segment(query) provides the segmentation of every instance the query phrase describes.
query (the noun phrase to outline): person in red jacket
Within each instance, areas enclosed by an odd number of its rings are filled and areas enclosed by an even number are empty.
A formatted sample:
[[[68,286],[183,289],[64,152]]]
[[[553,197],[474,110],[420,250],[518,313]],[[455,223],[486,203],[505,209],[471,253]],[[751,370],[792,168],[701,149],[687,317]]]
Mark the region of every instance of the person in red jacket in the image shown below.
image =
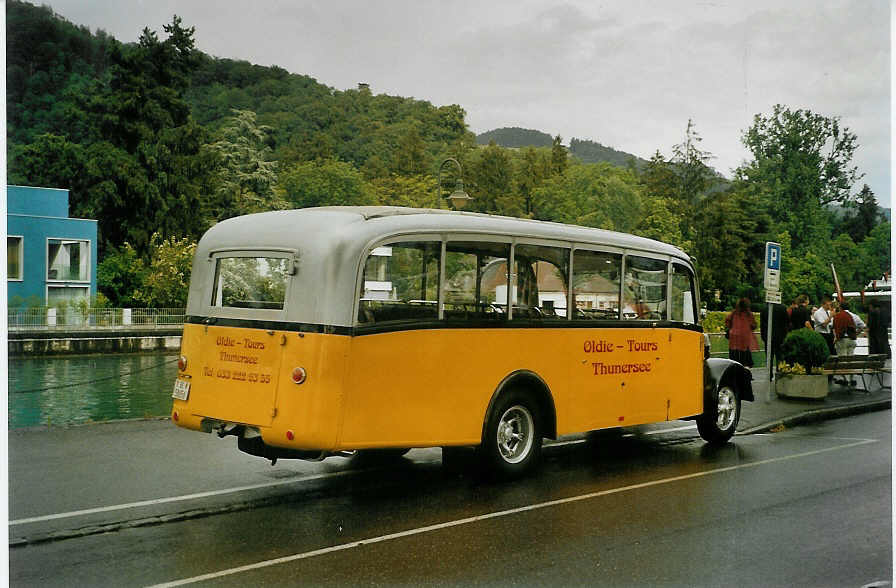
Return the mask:
[[[848,356],[853,355],[856,345],[856,327],[855,322],[850,313],[848,303],[842,302],[840,307],[833,320],[834,344],[838,355],[843,355]],[[855,386],[856,383],[852,376],[848,376],[847,381],[850,386]]]
[[[743,365],[749,367],[753,367],[752,351],[758,351],[758,343],[755,337],[756,321],[750,309],[750,300],[742,297],[738,302],[734,311],[727,315],[725,320],[726,330],[729,340],[729,358],[739,362]]]

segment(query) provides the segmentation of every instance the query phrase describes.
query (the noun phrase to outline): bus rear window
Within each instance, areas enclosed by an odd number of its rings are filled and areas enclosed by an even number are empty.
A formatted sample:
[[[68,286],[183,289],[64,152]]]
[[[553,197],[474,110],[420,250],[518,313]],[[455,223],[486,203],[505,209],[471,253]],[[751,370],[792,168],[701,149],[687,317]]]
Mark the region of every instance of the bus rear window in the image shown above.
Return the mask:
[[[227,257],[216,259],[215,280],[211,305],[215,307],[244,308],[272,310],[283,310],[287,285],[290,274],[290,260],[286,258],[252,257]]]

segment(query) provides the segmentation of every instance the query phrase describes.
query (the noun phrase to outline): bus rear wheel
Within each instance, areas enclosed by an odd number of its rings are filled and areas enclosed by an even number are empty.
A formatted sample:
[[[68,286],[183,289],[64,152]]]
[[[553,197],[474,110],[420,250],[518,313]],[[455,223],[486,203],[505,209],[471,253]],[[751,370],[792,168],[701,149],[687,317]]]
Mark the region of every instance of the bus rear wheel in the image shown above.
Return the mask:
[[[513,477],[521,475],[536,467],[540,460],[542,441],[542,424],[537,405],[527,393],[512,392],[501,396],[494,407],[486,424],[481,449],[485,463],[498,474],[505,477]]]
[[[727,443],[734,434],[740,417],[741,405],[740,399],[735,388],[726,383],[719,386],[713,397],[713,401],[708,403],[703,414],[696,418],[698,430],[702,438],[707,442],[713,445],[721,445]]]

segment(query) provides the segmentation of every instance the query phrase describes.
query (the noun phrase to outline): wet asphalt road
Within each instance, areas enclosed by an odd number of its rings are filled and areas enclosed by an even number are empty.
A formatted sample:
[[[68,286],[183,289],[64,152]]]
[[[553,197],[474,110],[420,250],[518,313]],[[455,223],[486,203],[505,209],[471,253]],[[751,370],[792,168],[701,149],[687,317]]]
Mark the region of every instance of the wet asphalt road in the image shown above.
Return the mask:
[[[390,466],[356,464],[337,458],[305,466],[299,479],[286,467],[282,485],[253,486],[256,464],[234,455],[232,472],[215,470],[216,488],[233,488],[240,479],[253,487],[228,493],[10,525],[10,537],[27,539],[9,550],[11,585],[144,585],[188,581],[210,586],[300,585],[500,585],[862,586],[877,581],[892,581],[891,412],[882,411],[764,435],[737,436],[732,444],[717,450],[703,444],[692,429],[632,435],[611,431],[546,448],[544,466],[536,475],[514,482],[497,482],[472,473],[471,456],[460,454],[443,465],[439,450],[417,450]],[[62,513],[79,501],[60,497],[57,511],[49,494],[42,498],[44,513]],[[37,543],[37,538],[79,527],[84,536]],[[19,507],[23,494],[11,496],[11,520],[26,520]],[[155,477],[176,468],[176,461],[161,459]],[[132,496],[133,480],[122,480],[123,496]]]

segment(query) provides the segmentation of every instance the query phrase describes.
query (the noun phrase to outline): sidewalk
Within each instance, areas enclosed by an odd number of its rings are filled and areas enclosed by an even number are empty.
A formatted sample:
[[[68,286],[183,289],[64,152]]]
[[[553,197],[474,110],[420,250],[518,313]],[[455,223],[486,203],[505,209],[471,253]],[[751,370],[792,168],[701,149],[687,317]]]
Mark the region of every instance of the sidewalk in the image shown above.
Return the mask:
[[[865,392],[859,383],[859,388],[830,383],[828,397],[821,399],[800,399],[777,397],[769,383],[767,368],[752,368],[754,401],[742,403],[742,413],[736,434],[750,434],[768,431],[782,426],[787,427],[815,421],[841,417],[862,412],[890,409],[891,403],[891,373],[885,373],[883,378],[884,388],[879,385],[876,376],[865,376],[869,391]],[[889,360],[886,367],[892,366]]]

